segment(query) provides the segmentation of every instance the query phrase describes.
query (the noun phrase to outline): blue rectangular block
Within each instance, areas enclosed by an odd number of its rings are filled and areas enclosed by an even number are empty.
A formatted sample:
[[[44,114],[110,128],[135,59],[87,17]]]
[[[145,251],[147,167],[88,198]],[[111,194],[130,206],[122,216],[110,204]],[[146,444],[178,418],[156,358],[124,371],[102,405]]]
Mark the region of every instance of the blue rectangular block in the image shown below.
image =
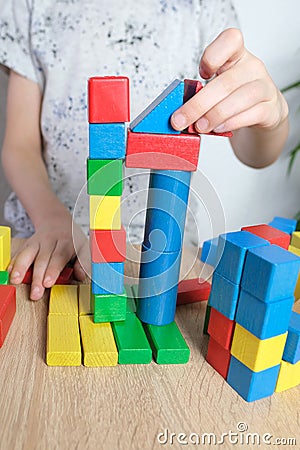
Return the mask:
[[[216,237],[203,242],[201,255],[200,259],[201,261],[210,265],[214,268],[216,266],[217,256],[218,237]]]
[[[271,222],[268,224],[288,234],[292,234],[296,229],[297,224],[297,220],[276,216],[275,216]]]
[[[248,251],[246,258],[241,284],[242,288],[264,302],[272,302],[293,296],[298,276],[300,265],[300,258],[296,255],[282,248],[275,245],[270,245],[256,248]]]
[[[275,366],[260,372],[253,372],[233,356],[231,357],[227,379],[228,384],[243,398],[248,402],[250,402],[270,396],[274,393],[279,371],[280,365]]]
[[[287,339],[282,359],[293,364],[295,364],[300,361],[300,314],[293,311],[290,320],[288,331]]]
[[[238,302],[239,292],[239,285],[235,284],[218,274],[214,272],[213,276],[210,295],[208,303],[211,307],[213,307],[221,313],[231,320],[235,320],[236,311]]]
[[[246,253],[250,249],[251,249],[271,244],[269,242],[253,234],[246,231],[238,231],[220,235],[219,238],[216,258],[218,262],[215,271],[220,275],[226,278],[236,284],[239,284],[241,279]]]
[[[91,123],[89,126],[89,159],[118,159],[125,158],[126,146],[125,123],[119,123],[96,124]]]
[[[267,339],[287,332],[292,311],[292,307],[294,302],[294,297],[290,297],[276,302],[268,303],[263,302],[241,289],[238,304],[236,318],[236,322],[242,326],[258,338],[262,340]]]
[[[108,294],[120,294],[124,292],[124,262],[102,263],[92,263],[92,293],[97,295]]]

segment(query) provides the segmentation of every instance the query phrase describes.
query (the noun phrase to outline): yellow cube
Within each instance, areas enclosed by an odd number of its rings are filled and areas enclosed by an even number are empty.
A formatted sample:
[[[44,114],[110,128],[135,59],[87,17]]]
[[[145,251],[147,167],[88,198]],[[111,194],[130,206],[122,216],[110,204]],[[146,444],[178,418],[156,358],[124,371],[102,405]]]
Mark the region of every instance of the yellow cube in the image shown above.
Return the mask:
[[[121,196],[102,196],[90,195],[90,229],[99,229],[114,230],[121,229]]]
[[[0,271],[6,271],[11,259],[11,231],[10,227],[2,226],[0,226]]]
[[[299,249],[300,249],[300,231],[297,231],[292,233],[291,242],[291,246],[295,247]]]
[[[255,372],[259,372],[277,365],[281,362],[282,357],[287,335],[286,333],[267,339],[261,340],[245,329],[238,324],[236,324],[231,349],[231,354],[250,369]]]
[[[281,361],[280,369],[275,390],[275,392],[281,392],[290,388],[295,387],[300,384],[300,360],[298,363],[294,364],[285,361]]]

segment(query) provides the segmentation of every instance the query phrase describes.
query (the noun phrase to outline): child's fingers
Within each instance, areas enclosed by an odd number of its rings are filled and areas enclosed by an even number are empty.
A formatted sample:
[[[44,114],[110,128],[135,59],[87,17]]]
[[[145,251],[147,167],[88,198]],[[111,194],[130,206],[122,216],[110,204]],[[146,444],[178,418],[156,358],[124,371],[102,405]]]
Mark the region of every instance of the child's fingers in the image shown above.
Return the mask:
[[[56,242],[51,240],[50,242],[46,241],[40,248],[35,260],[34,264],[32,280],[30,296],[31,300],[38,300],[42,298],[44,291],[43,281],[45,274],[47,268],[53,252],[55,248]]]
[[[26,273],[28,269],[32,264],[39,250],[39,242],[33,242],[24,247],[14,258],[11,264],[10,281],[13,284],[20,284],[23,280]]]
[[[71,242],[67,241],[58,241],[58,242],[52,254],[48,265],[44,274],[43,282],[43,286],[47,288],[52,287],[55,283],[59,275],[69,261],[70,261],[74,254],[74,249]]]

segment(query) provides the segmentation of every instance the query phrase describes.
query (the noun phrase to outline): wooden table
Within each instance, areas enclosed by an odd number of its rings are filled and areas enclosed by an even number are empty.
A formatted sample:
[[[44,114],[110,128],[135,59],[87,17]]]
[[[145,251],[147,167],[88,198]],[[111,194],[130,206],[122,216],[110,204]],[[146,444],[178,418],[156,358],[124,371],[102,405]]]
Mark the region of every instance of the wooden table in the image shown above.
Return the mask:
[[[245,402],[204,360],[208,339],[202,335],[202,331],[206,302],[178,307],[176,320],[191,350],[191,359],[187,365],[159,366],[153,362],[149,365],[95,368],[77,367],[48,367],[45,362],[46,322],[48,301],[46,297],[37,303],[28,300],[28,286],[21,285],[17,290],[17,313],[4,345],[0,351],[0,450],[24,450],[121,449],[184,448],[177,440],[194,441],[204,433],[214,433],[219,441],[223,433],[236,433],[238,428],[248,427],[247,433],[259,433],[262,440],[264,433],[273,435],[269,442],[275,442],[276,438],[297,438],[297,445],[272,445],[271,448],[300,448],[300,428],[299,387],[250,404]],[[184,251],[182,274],[190,278],[199,276],[201,265],[195,252]],[[242,448],[242,444],[232,444],[226,436],[225,443],[211,446],[215,448]],[[158,434],[168,430],[168,444],[173,440],[173,445],[163,445],[158,442]],[[137,264],[126,262],[126,274],[137,274]],[[262,442],[261,447],[252,444],[246,445],[243,448],[270,448]],[[231,442],[236,442],[245,432],[237,435],[231,435]],[[209,445],[194,445],[189,447],[209,448]],[[159,437],[162,443],[166,440],[165,434]],[[178,433],[186,433],[186,438]]]

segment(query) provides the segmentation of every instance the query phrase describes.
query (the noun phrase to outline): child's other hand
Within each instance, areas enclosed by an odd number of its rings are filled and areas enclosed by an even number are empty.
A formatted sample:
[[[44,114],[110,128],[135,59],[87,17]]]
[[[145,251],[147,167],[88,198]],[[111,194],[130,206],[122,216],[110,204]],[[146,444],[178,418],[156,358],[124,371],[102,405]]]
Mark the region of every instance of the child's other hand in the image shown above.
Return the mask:
[[[74,275],[80,281],[84,280],[90,263],[89,258],[89,251],[88,240],[78,225],[74,224],[72,235],[72,217],[66,210],[62,215],[61,210],[59,216],[48,218],[37,227],[34,235],[25,242],[23,246],[14,257],[9,268],[11,284],[21,284],[29,267],[34,264],[32,281],[30,295],[31,300],[38,300],[42,298],[45,288],[49,288],[54,285],[60,273],[66,265],[77,253],[77,257],[74,266]]]
[[[171,122],[173,127],[178,130],[182,130],[194,122],[198,133],[233,131],[240,128],[254,126],[270,130],[274,129],[286,119],[288,114],[288,106],[283,96],[273,82],[262,61],[249,52],[244,46],[243,37],[240,31],[232,28],[224,31],[206,48],[201,59],[199,69],[201,78],[208,79],[214,76],[216,77],[172,115]]]

